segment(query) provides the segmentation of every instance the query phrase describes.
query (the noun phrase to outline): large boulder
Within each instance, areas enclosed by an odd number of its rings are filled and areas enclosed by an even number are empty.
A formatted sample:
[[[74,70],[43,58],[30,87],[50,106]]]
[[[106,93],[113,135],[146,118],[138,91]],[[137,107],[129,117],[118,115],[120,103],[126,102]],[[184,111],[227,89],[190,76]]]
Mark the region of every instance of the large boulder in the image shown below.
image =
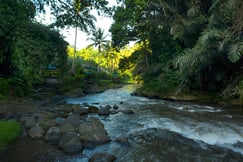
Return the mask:
[[[59,146],[59,148],[63,150],[65,152],[69,154],[73,154],[82,152],[83,148],[82,149],[82,144],[79,139],[78,134],[71,132],[67,132],[69,133],[66,133],[62,136],[58,146]]]
[[[70,115],[66,118],[65,123],[71,123],[73,127],[78,127],[80,124],[81,117],[77,114],[74,114]]]
[[[81,123],[78,130],[79,130],[80,137],[81,141],[86,145],[84,146],[88,146],[90,147],[107,143],[111,140],[110,139],[107,134],[107,132],[104,128],[104,126],[102,122],[101,123],[99,119],[92,117],[88,119],[85,122]]]
[[[61,136],[61,132],[59,128],[57,127],[52,127],[48,129],[45,136],[45,141],[50,142],[53,144],[58,144],[60,140]]]
[[[56,122],[55,120],[48,120],[40,124],[43,129],[46,130],[47,130],[52,127],[55,127],[57,123]]]
[[[28,133],[31,138],[36,139],[42,138],[44,136],[44,132],[45,133],[43,128],[37,125],[37,126],[32,127],[29,131]]]
[[[116,158],[114,155],[107,153],[99,152],[101,153],[95,153],[89,160],[89,162],[113,162],[117,159]]]
[[[75,130],[72,124],[70,123],[64,123],[64,124],[60,126],[60,129],[61,133],[73,132]]]

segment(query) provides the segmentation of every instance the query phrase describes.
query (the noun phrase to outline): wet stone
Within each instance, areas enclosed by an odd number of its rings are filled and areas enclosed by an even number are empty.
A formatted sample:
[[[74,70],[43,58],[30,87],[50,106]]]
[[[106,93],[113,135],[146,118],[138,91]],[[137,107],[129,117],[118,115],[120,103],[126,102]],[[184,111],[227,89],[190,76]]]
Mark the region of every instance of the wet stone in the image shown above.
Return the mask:
[[[44,132],[45,133],[43,128],[39,126],[35,126],[31,128],[28,133],[31,138],[36,139],[42,138],[44,136]]]
[[[118,137],[115,141],[122,145],[127,146],[129,146],[129,142],[127,138],[125,137]]]
[[[110,113],[109,108],[105,107],[106,108],[100,108],[98,112],[99,115],[109,115]]]
[[[76,114],[71,114],[73,115],[70,115],[66,118],[65,123],[69,123],[72,124],[73,127],[78,127],[80,123],[81,118],[80,115]]]
[[[82,144],[79,139],[77,134],[72,132],[67,132],[69,133],[66,133],[62,136],[60,141],[59,144],[59,148],[61,149],[68,154],[74,154],[82,152],[83,148],[82,149]]]
[[[64,124],[60,126],[60,130],[62,133],[73,132],[75,130],[72,124],[70,123],[62,123]]]
[[[51,129],[50,127],[46,133],[45,137],[45,141],[50,142],[53,144],[58,144],[60,140],[61,136],[61,132],[59,128],[57,127],[51,127]]]
[[[123,110],[121,111],[125,114],[133,114],[136,113],[132,110]]]
[[[88,109],[89,113],[98,113],[99,110],[100,109],[95,106],[89,106]]]
[[[118,105],[114,104],[116,105],[113,105],[113,109],[116,110],[119,108]]]
[[[36,124],[36,119],[33,117],[29,117],[25,119],[25,125],[24,123],[25,128],[29,129],[35,126]]]

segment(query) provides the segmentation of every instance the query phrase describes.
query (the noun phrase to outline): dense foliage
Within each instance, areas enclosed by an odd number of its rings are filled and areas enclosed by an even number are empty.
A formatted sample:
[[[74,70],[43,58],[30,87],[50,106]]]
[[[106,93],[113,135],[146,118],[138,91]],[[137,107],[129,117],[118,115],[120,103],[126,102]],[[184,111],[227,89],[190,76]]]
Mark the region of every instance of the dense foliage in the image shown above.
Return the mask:
[[[113,45],[120,48],[129,42],[135,40],[144,45],[141,48],[134,52],[132,56],[123,59],[128,68],[129,62],[132,63],[136,62],[135,74],[140,76],[144,83],[143,90],[152,91],[160,94],[172,92],[174,93],[198,91],[199,92],[216,93],[223,97],[232,98],[241,96],[241,85],[243,78],[242,72],[243,62],[243,17],[242,19],[243,3],[241,0],[176,0],[172,1],[168,0],[155,0],[151,1],[143,0],[120,0],[121,4],[115,11],[114,22],[110,30],[112,33]]]
[[[65,66],[67,57],[66,50],[67,44],[58,32],[36,22],[34,18],[36,13],[36,8],[34,3],[29,0],[1,0],[0,11],[0,81],[0,86],[1,92],[0,96],[13,95],[23,96],[31,88],[33,84],[41,79],[48,65],[56,66],[61,72],[65,72]]]

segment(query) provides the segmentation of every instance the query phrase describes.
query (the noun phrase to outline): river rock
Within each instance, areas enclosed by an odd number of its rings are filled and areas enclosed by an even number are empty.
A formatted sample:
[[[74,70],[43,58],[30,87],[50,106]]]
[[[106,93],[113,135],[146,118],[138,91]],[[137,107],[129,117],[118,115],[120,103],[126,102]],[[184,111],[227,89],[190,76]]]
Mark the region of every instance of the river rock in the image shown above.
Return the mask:
[[[65,152],[69,154],[73,154],[77,153],[82,152],[82,143],[81,143],[77,134],[72,132],[67,132],[69,133],[66,133],[62,136],[58,146],[59,146],[59,148],[63,150]]]
[[[58,117],[67,118],[69,115],[69,113],[62,111],[61,110],[58,114]]]
[[[57,117],[53,120],[57,123],[55,124],[60,127],[61,126],[64,124],[65,124],[65,118],[59,117]]]
[[[72,111],[76,111],[77,110],[82,109],[82,106],[79,104],[69,104]]]
[[[100,122],[97,118],[91,117],[84,122],[80,124],[79,129],[80,138],[83,143],[87,146],[93,146],[100,145],[106,143],[108,143],[110,140],[110,138],[109,138],[102,122]]]
[[[110,114],[109,107],[103,107],[105,108],[100,108],[98,112],[98,115],[105,115],[105,116]]]
[[[32,127],[29,131],[28,133],[31,138],[36,139],[42,138],[44,134],[45,133],[43,128],[37,125],[37,126]]]
[[[39,124],[44,122],[48,119],[48,115],[43,113],[38,113],[34,114],[34,116],[35,118]]]
[[[106,105],[105,107],[106,109],[110,109],[113,108],[109,105]]]
[[[95,106],[89,106],[88,109],[89,113],[98,113],[99,110],[100,109]]]
[[[121,111],[125,114],[133,114],[136,113],[132,110],[123,110]]]
[[[89,110],[85,108],[81,108],[72,112],[74,113],[73,114],[83,115],[87,115],[89,112]]]
[[[45,141],[50,142],[53,144],[58,144],[60,140],[61,136],[61,132],[59,128],[57,127],[52,127],[48,129],[45,136]]]
[[[122,145],[127,146],[129,146],[129,142],[127,138],[125,137],[118,137],[115,141]]]
[[[75,130],[72,124],[70,123],[63,123],[60,127],[60,131],[63,133],[72,132]]]
[[[25,123],[24,124],[25,128],[29,129],[35,126],[36,124],[36,119],[33,117],[27,117],[29,118],[25,118]],[[24,120],[23,118],[22,120]]]
[[[119,108],[118,105],[114,104],[116,105],[113,105],[113,109],[116,110]]]
[[[114,155],[107,153],[99,152],[101,153],[95,153],[89,160],[89,162],[113,162],[117,159],[116,158]]]
[[[80,115],[76,114],[72,114],[70,115],[66,118],[65,123],[71,123],[73,127],[78,127],[80,125],[80,121],[81,119]]]
[[[40,124],[43,129],[46,130],[47,130],[52,127],[55,127],[57,123],[56,122],[55,120],[48,120]]]

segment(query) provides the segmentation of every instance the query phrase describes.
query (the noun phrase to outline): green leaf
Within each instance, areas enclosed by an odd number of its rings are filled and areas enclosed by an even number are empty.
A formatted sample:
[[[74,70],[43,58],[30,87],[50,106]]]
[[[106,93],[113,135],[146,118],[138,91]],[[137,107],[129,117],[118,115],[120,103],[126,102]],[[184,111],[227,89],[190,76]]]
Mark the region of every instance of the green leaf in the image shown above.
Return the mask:
[[[228,54],[228,59],[233,63],[237,62],[242,57],[243,53],[243,42],[238,42],[234,44],[233,44],[229,47]]]

